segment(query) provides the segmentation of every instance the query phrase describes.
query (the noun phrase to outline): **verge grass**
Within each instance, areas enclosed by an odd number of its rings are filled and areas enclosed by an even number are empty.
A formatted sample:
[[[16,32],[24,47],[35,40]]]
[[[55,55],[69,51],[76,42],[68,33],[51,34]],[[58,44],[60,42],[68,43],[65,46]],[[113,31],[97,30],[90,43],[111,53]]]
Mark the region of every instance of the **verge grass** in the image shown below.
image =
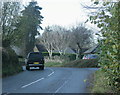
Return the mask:
[[[45,66],[48,67],[62,67],[63,65],[63,63],[55,62],[49,62],[45,63]]]
[[[83,68],[92,68],[96,67],[94,68],[98,67],[98,59],[79,59],[77,60],[73,60],[75,61],[68,62],[63,65],[65,67],[70,67]]]
[[[69,61],[71,62],[66,62],[62,61],[64,62],[54,61],[49,61],[45,62],[45,66],[48,67],[70,67],[83,68],[92,68],[96,67],[94,68],[98,67],[98,63],[97,65],[98,60],[96,59],[87,59],[89,60],[83,59],[78,59],[80,60]]]
[[[112,85],[107,84],[110,82],[110,79],[106,78],[107,74],[106,76],[106,73],[100,70],[99,70],[95,72],[93,80],[95,80],[93,82],[93,86],[90,87],[91,91],[91,93],[116,93],[113,89]]]

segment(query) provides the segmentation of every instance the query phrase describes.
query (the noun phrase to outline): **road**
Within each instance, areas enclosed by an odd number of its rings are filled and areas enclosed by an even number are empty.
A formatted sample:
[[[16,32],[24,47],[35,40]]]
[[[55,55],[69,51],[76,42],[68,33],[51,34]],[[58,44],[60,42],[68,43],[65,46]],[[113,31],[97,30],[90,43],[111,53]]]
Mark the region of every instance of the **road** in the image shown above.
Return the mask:
[[[90,79],[89,78],[88,76],[97,70],[96,68],[67,68],[54,67],[50,68],[45,68],[45,70],[39,70],[25,71],[20,73],[16,75],[5,78],[2,79],[2,88],[3,93],[89,93],[89,92],[86,87],[87,87],[88,83],[85,81]]]

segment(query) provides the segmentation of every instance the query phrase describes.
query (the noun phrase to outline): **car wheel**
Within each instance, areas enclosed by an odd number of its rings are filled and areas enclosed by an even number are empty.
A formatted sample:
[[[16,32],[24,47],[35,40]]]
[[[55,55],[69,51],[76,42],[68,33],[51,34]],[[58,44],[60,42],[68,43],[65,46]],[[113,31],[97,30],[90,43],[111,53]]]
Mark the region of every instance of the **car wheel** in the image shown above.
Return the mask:
[[[30,67],[28,66],[26,66],[26,70],[30,70]]]
[[[41,70],[44,70],[44,66],[43,67],[42,65]]]

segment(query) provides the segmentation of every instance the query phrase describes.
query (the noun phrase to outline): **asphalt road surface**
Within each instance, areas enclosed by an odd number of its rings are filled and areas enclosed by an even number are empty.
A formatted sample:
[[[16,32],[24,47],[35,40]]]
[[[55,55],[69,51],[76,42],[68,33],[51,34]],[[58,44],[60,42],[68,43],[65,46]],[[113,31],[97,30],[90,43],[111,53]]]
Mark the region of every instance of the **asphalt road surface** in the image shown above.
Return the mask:
[[[88,83],[85,81],[89,80],[89,78],[88,76],[90,75],[98,69],[94,68],[58,68],[52,67],[54,68],[45,68],[45,70],[35,70],[29,71],[25,70],[25,71],[20,73],[16,75],[5,78],[2,79],[2,92],[5,93],[89,93],[89,90],[88,92],[87,87]]]

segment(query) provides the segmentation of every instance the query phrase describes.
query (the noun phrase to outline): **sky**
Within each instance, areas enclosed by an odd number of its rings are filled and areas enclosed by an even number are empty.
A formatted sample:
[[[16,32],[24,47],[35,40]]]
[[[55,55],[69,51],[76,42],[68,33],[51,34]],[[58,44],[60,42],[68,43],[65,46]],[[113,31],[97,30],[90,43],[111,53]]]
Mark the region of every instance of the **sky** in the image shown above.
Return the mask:
[[[42,7],[43,5],[43,9],[42,13],[45,18],[44,24],[46,25],[59,24],[57,25],[67,26],[80,21],[80,22],[84,22],[86,20],[86,16],[82,9],[81,7],[80,9],[80,2],[79,4],[78,0],[68,0],[70,1],[66,0],[62,1],[64,0],[46,0],[46,2],[40,2],[43,0],[39,1],[39,5],[40,3]]]
[[[35,0],[37,1],[39,6],[43,8],[41,11],[41,14],[44,18],[42,22],[42,25],[41,25],[43,28],[49,25],[60,25],[68,28],[72,26],[78,24],[76,23],[80,23],[84,24],[84,23],[88,18],[88,11],[81,6],[81,4],[86,5],[90,4],[91,2],[91,0]],[[87,25],[87,27],[94,29],[94,27],[96,32],[98,30],[96,26],[95,25],[91,25],[90,23],[85,24]],[[25,1],[21,1],[25,4],[28,4],[26,3],[32,0],[23,0]]]

